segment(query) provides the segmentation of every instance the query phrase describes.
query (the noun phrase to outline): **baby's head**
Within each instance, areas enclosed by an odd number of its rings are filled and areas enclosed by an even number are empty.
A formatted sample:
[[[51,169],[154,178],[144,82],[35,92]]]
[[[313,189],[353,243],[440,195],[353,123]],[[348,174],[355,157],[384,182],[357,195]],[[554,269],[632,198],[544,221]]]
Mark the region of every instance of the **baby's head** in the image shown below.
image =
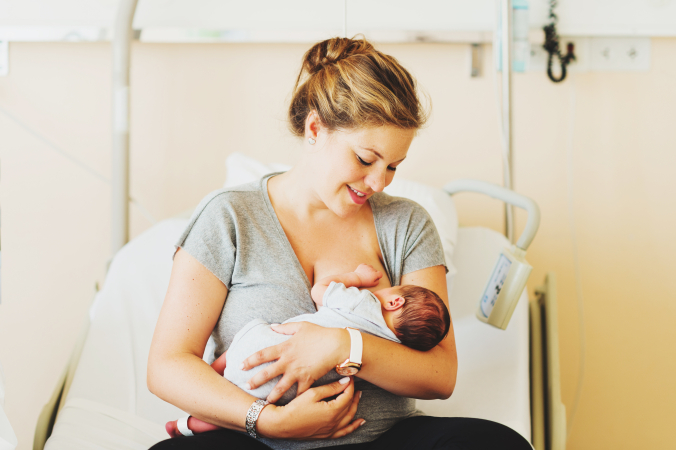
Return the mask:
[[[383,315],[388,326],[403,344],[411,348],[423,351],[427,351],[434,347],[446,337],[450,328],[450,315],[446,306],[436,293],[428,289],[412,285],[397,286],[376,291],[374,295],[380,300],[383,310]]]

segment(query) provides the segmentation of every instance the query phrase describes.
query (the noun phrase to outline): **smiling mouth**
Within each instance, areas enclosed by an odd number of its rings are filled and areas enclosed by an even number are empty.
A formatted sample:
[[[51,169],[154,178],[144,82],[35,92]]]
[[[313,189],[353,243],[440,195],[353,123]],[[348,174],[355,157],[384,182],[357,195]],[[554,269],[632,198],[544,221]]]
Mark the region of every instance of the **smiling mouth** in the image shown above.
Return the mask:
[[[366,196],[367,195],[355,189],[348,185],[348,188],[352,190],[357,196],[362,197]]]

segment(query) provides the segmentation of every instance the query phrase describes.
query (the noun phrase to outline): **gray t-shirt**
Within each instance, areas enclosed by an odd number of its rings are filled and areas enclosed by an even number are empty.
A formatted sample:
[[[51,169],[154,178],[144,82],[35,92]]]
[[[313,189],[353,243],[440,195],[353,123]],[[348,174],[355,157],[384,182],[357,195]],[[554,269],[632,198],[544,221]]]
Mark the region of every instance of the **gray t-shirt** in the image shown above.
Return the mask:
[[[383,316],[380,302],[369,290],[360,290],[355,287],[346,288],[344,284],[332,282],[325,291],[322,305],[315,314],[305,314],[288,319],[285,323],[306,321],[325,327],[343,328],[350,327],[399,343],[401,342],[387,325]],[[237,333],[227,351],[227,365],[225,369],[224,377],[253,396],[265,400],[282,376],[276,377],[255,389],[248,389],[246,385],[251,377],[272,363],[265,363],[246,371],[239,369],[241,363],[252,354],[265,348],[279,344],[291,338],[291,336],[274,332],[269,324],[259,319],[254,319]],[[316,381],[313,386],[328,384],[342,377],[332,370]],[[295,384],[281,398],[276,404],[285,405],[296,397],[297,390]]]
[[[270,201],[267,189],[267,181],[273,174],[268,174],[258,181],[213,192],[202,200],[176,245],[188,252],[225,284],[228,294],[218,322],[211,335],[216,343],[215,356],[220,356],[230,345],[236,333],[255,318],[268,323],[281,323],[295,316],[314,313],[315,307],[310,295],[311,285],[284,232]],[[430,267],[445,264],[440,238],[428,213],[415,202],[377,192],[369,198],[384,267],[392,287],[400,285],[402,275]],[[310,441],[262,439],[264,443],[275,449],[304,449],[372,441],[400,420],[420,413],[415,408],[415,399],[394,395],[372,384],[356,378],[356,389],[363,391],[356,417],[365,418],[367,423],[356,431],[340,439]]]

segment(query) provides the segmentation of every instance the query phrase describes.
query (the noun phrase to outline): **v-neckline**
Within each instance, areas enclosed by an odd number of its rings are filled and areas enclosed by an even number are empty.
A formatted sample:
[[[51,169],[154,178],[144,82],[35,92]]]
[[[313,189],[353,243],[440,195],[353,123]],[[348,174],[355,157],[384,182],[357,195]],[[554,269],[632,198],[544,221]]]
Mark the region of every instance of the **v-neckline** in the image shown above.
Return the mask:
[[[308,291],[308,295],[311,295],[312,285],[290,242],[282,226],[271,202],[267,186],[269,179],[285,172],[275,172],[265,176],[261,179],[261,183],[260,187],[264,200],[277,232],[280,238],[287,250],[291,255],[297,269],[300,273]]]
[[[260,189],[276,230],[284,244],[287,250],[291,255],[297,269],[300,273],[308,291],[308,295],[311,295],[312,284],[309,279],[292,246],[282,226],[278,216],[271,202],[268,190],[268,183],[269,179],[285,172],[275,172],[261,177]],[[368,200],[372,212],[375,230],[380,252],[383,257],[382,262],[387,275],[392,286],[392,279],[390,275],[391,271],[387,259],[383,250],[384,248],[377,215],[377,207],[370,197]]]

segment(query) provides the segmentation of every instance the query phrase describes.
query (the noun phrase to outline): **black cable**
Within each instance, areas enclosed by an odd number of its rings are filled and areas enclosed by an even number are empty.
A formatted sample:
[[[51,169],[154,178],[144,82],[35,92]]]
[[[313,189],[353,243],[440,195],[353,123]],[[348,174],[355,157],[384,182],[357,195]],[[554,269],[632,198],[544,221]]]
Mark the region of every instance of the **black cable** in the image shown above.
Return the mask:
[[[569,63],[576,59],[574,55],[574,47],[572,43],[567,44],[567,53],[564,57],[561,53],[560,48],[559,37],[556,29],[556,25],[559,17],[555,14],[554,10],[558,3],[558,0],[550,0],[549,18],[551,19],[551,23],[545,26],[543,29],[545,33],[545,42],[543,47],[548,53],[548,60],[547,73],[550,79],[554,82],[560,82],[565,79],[567,72],[566,68]],[[552,70],[555,55],[559,59],[561,71],[559,78],[555,77]]]

